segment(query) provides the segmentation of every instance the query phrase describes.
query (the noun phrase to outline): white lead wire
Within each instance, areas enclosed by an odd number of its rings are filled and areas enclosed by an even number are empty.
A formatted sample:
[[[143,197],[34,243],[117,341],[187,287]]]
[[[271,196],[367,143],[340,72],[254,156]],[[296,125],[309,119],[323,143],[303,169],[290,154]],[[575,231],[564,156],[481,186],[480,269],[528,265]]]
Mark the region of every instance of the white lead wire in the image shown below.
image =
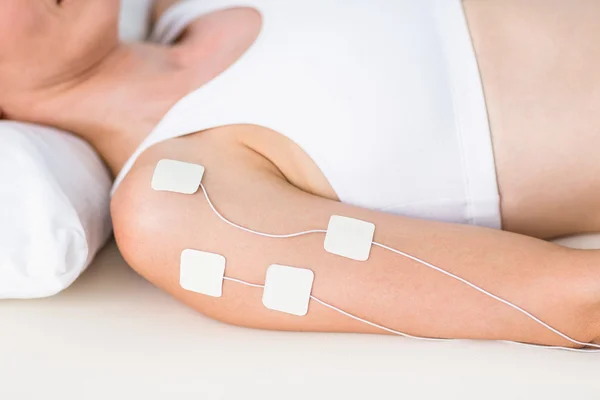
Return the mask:
[[[229,225],[243,231],[265,237],[272,238],[292,238],[311,234],[322,233],[326,234],[328,232],[325,230],[312,230],[289,234],[272,234],[264,233],[256,231],[250,229],[234,223],[225,218],[215,207],[210,199],[206,190],[203,184],[199,184],[209,205],[213,212],[223,221]]]
[[[452,341],[453,339],[432,338],[413,336],[409,334],[391,329],[375,323],[366,320],[349,313],[338,308],[323,301],[312,295],[311,294],[309,298],[320,304],[345,316],[384,331],[397,335],[412,339],[434,341]],[[224,277],[224,281],[225,280],[256,288],[264,289],[266,286],[258,284],[253,284],[236,278]]]
[[[256,284],[249,283],[235,278],[225,277],[222,279],[229,281],[252,287],[264,289],[265,287],[264,285]]]
[[[411,339],[424,341],[445,342],[456,341],[460,339],[431,338],[427,337],[415,336],[399,331],[388,328],[361,318],[325,302],[312,295],[309,298],[320,304],[349,318],[376,328],[392,334]],[[513,344],[528,347],[558,350],[563,350],[575,352],[590,353],[598,353],[600,350],[581,349],[556,346],[546,346],[503,340],[498,342]],[[264,289],[265,285],[254,284],[237,279],[236,278],[224,277],[225,280],[237,283],[251,287]]]
[[[467,285],[485,295],[506,305],[523,314],[529,318],[557,335],[574,344],[582,346],[600,349],[600,345],[591,343],[582,342],[572,338],[546,323],[524,309],[460,277],[430,263],[408,254],[377,242],[372,242],[373,245],[410,259]],[[271,234],[255,231],[232,222],[223,216],[215,207],[212,202],[204,185],[200,184],[204,196],[213,212],[224,222],[231,226],[246,232],[269,238],[292,238],[312,234],[321,233],[326,234],[327,230],[311,230],[289,234]],[[353,315],[327,303],[311,295],[311,299],[341,314],[358,321],[387,332],[408,338],[420,340],[437,341],[448,341],[454,339],[443,339],[422,337],[414,336],[382,326]],[[510,341],[500,341],[503,342],[512,343],[530,347],[534,347],[582,352],[600,352],[600,350],[591,350],[570,348],[558,346],[547,346],[530,344]],[[233,278],[226,277],[223,279],[248,286],[259,288],[264,288],[264,285],[253,284]]]
[[[373,245],[377,246],[415,261],[421,264],[437,271],[449,277],[459,281],[480,292],[514,309],[556,334],[573,343],[579,345],[592,347],[600,349],[600,345],[578,341],[559,331],[522,308],[502,298],[497,296],[474,284],[458,276],[432,264],[403,252],[379,243],[373,242]]]

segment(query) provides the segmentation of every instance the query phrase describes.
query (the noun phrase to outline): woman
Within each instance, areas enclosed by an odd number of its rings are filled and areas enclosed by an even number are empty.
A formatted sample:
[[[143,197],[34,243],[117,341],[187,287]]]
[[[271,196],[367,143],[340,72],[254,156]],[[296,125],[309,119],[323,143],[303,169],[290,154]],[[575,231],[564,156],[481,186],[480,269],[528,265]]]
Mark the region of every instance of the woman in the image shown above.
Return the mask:
[[[442,338],[503,339],[537,344],[580,347],[502,303],[407,258],[374,247],[367,262],[358,262],[324,252],[321,234],[278,240],[253,235],[221,222],[200,192],[191,196],[153,191],[150,184],[158,160],[173,159],[206,166],[203,183],[215,205],[229,220],[261,232],[285,233],[325,228],[331,215],[344,215],[376,224],[375,240],[436,264],[523,308],[580,343],[600,342],[600,252],[565,249],[542,240],[562,235],[600,230],[600,164],[597,159],[600,93],[599,3],[592,1],[441,1],[437,0],[284,2],[261,0],[243,2],[247,7],[227,8],[241,3],[225,0],[188,1],[168,10],[175,0],[157,0],[154,11],[155,39],[169,44],[125,45],[117,41],[118,0],[44,0],[37,2],[4,0],[0,6],[0,107],[5,118],[43,123],[78,133],[97,148],[118,179],[112,207],[117,242],[128,263],[151,282],[206,315],[235,325],[280,330],[355,332],[381,332],[312,301],[304,318],[268,310],[261,303],[262,291],[226,280],[221,299],[185,291],[178,282],[181,251],[192,248],[226,256],[226,275],[261,285],[268,266],[275,263],[311,269],[315,275],[313,295],[370,321],[418,336]]]

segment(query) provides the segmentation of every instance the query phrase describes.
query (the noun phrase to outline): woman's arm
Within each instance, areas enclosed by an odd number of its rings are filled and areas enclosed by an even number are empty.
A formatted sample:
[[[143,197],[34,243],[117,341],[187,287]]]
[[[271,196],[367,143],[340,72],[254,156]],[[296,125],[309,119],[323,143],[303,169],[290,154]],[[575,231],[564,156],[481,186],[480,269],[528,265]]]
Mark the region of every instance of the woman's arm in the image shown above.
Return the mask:
[[[243,232],[224,223],[211,210],[201,191],[194,196],[152,191],[151,181],[155,166],[160,159],[167,158],[205,165],[206,171],[203,182],[216,208],[228,219],[246,227],[269,233],[289,233],[313,229],[326,229],[331,215],[344,215],[376,224],[375,240],[435,264],[476,284],[524,308],[569,336],[587,343],[599,335],[600,266],[598,253],[571,250],[524,236],[483,228],[417,220],[359,208],[307,194],[288,183],[274,165],[256,152],[231,138],[207,132],[158,144],[143,155],[117,192],[112,205],[117,241],[124,256],[131,266],[153,283],[204,314],[225,322],[255,328],[307,331],[380,332],[376,329],[348,318],[312,301],[307,315],[300,317],[269,310],[262,305],[262,290],[224,281],[222,298],[213,298],[183,290],[179,284],[180,253],[187,248],[225,255],[227,262],[225,276],[264,285],[266,269],[274,263],[310,269],[316,274],[312,295],[348,312],[384,326],[418,336],[446,338],[501,339],[543,344],[573,345],[513,309],[420,264],[374,246],[369,261],[359,262],[327,253],[323,248],[324,235],[317,234],[291,239],[270,239]]]

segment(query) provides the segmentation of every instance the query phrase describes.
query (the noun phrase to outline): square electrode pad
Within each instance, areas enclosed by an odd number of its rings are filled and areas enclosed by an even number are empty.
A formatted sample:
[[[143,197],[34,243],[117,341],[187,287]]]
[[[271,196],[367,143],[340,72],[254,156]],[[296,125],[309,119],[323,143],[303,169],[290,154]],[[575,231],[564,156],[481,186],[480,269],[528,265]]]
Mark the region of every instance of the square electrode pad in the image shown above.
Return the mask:
[[[366,261],[369,257],[375,230],[375,224],[352,218],[335,215],[331,217],[327,231],[324,246],[326,251],[333,254],[359,261]]]
[[[155,169],[152,181],[152,189],[159,191],[166,191],[184,194],[193,194],[197,192],[200,186],[205,170],[204,166],[173,160],[164,159],[159,161]]]
[[[307,314],[314,278],[314,274],[311,270],[279,265],[271,265],[267,271],[264,291],[262,300],[265,307],[269,309],[299,316],[303,316]]]
[[[188,249],[183,251],[181,255],[180,272],[180,284],[183,289],[194,292],[214,297],[221,297],[226,263],[226,259],[221,255]]]

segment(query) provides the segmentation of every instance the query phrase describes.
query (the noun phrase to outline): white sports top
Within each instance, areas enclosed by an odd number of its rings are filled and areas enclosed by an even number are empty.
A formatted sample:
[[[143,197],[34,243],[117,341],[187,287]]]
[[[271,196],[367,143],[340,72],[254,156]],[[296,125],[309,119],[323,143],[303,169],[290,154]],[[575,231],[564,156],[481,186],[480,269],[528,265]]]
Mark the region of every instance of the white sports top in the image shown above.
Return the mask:
[[[203,14],[235,6],[252,6],[263,15],[263,27],[256,42],[236,63],[216,78],[185,97],[172,108],[126,164],[115,184],[115,190],[143,150],[162,141],[220,126],[235,124],[259,125],[281,133],[301,147],[319,167],[342,202],[383,211],[436,220],[500,227],[499,199],[491,141],[483,93],[476,61],[460,0],[185,0],[175,5],[163,15],[152,35],[153,40],[167,44],[179,36],[188,24]]]

